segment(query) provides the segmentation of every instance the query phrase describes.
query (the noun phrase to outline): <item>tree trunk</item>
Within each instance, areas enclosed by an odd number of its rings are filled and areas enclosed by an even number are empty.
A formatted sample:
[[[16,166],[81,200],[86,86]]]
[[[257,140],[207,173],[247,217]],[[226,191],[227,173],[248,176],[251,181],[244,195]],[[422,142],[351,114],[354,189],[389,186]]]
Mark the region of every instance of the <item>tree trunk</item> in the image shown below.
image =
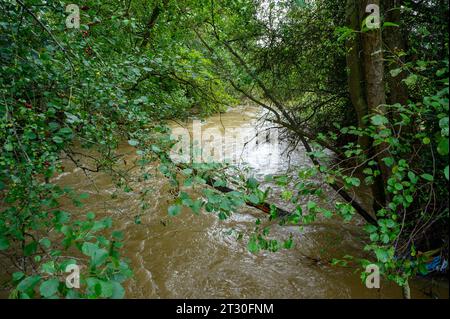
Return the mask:
[[[385,106],[386,102],[384,75],[384,67],[381,28],[375,28],[362,33],[362,42],[364,61],[364,69],[366,84],[367,105],[369,114],[377,113],[382,115],[386,114]],[[381,160],[388,155],[384,150],[387,146],[382,144],[374,147],[372,151],[377,154],[376,159],[381,172],[380,176],[376,178],[372,188],[374,199],[374,211],[378,210],[386,205],[386,194],[385,190],[390,173],[389,167]],[[365,0],[363,3],[363,18],[366,14],[366,7],[370,4],[380,6],[380,0]]]
[[[367,100],[368,109],[369,113],[379,113],[384,114],[385,110],[384,105],[386,104],[386,100],[384,84],[384,67],[381,28],[375,28],[362,33],[363,50],[364,60],[364,68],[366,84]],[[362,9],[365,12],[366,5],[371,4],[380,5],[380,0],[364,0],[365,4]]]
[[[368,114],[377,113],[384,115],[386,112],[384,107],[386,100],[384,77],[384,67],[381,28],[366,30],[347,42],[347,65],[349,69],[349,89],[353,106],[357,114],[360,128],[364,128],[364,123],[362,118]],[[373,204],[373,208],[375,213],[386,204],[386,195],[385,188],[389,174],[389,169],[382,160],[386,155],[382,150],[387,146],[381,145],[371,148],[370,140],[360,141],[364,151],[371,156],[377,153],[376,159],[382,175],[376,177],[373,185],[371,186],[374,199]],[[380,6],[380,0],[347,0],[347,20],[351,28],[357,31],[360,30],[362,22],[366,16],[366,7],[370,4],[374,4]]]
[[[348,84],[350,97],[357,116],[358,124],[359,128],[364,128],[366,126],[363,119],[368,113],[368,109],[365,97],[364,88],[364,78],[361,63],[360,55],[362,50],[360,36],[357,32],[355,36],[348,39],[346,43],[347,53],[346,57],[348,70]],[[354,30],[359,30],[360,26],[360,15],[359,0],[347,0],[346,13],[347,25]],[[365,136],[359,138],[358,143],[364,150],[368,150],[370,145],[369,137]]]
[[[165,7],[168,5],[169,0],[163,0],[161,4],[158,0],[158,2],[154,7],[151,15],[149,19],[146,24],[146,28],[143,35],[143,40],[140,47],[144,47],[150,42],[152,29],[154,28],[160,15]]]
[[[405,52],[407,48],[406,40],[401,28],[401,12],[400,7],[404,0],[383,0],[383,12],[385,12],[385,21],[397,24],[400,27],[388,27],[383,30],[383,38],[386,46],[388,63],[387,68],[388,72],[399,68],[403,62],[402,57],[398,56],[400,52]],[[407,75],[405,71],[403,71],[395,77],[392,77],[389,72],[386,76],[389,88],[388,99],[388,103],[392,105],[398,103],[402,105],[406,105],[408,100],[408,90],[406,85],[403,81]]]

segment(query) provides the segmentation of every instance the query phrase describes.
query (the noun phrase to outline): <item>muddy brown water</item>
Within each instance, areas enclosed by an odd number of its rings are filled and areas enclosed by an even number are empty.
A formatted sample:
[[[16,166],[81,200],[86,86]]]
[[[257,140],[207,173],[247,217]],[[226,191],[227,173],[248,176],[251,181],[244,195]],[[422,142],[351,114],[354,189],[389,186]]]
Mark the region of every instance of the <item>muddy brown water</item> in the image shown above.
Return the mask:
[[[215,215],[206,212],[196,215],[186,209],[176,218],[168,218],[167,209],[173,199],[166,179],[158,175],[157,166],[147,165],[146,172],[152,176],[148,181],[141,181],[142,171],[138,168],[132,168],[137,157],[135,148],[125,144],[117,151],[123,155],[130,175],[135,181],[131,182],[132,189],[129,193],[117,192],[116,187],[106,173],[96,173],[87,178],[81,170],[67,164],[66,172],[55,178],[55,182],[89,194],[82,212],[92,211],[101,216],[112,216],[113,228],[122,230],[125,235],[123,256],[129,260],[135,276],[126,282],[126,297],[131,298],[401,298],[401,290],[391,283],[381,282],[381,289],[367,289],[353,267],[346,268],[333,266],[328,262],[333,258],[340,258],[345,255],[364,256],[365,235],[362,229],[363,221],[356,217],[350,224],[338,219],[320,220],[302,229],[265,222],[267,215],[253,208],[245,207],[233,213],[230,219],[221,222]],[[273,146],[257,142],[248,144],[244,152],[240,151],[239,158],[252,168],[251,172],[260,179],[263,175],[286,171],[288,162],[292,165],[309,166],[309,162],[301,150],[287,157],[279,151],[274,151]],[[210,117],[202,123],[202,130],[210,128],[222,131],[229,128],[240,128],[255,135],[260,110],[254,107],[240,107],[225,114]],[[293,233],[295,247],[289,250],[282,250],[276,253],[264,252],[253,254],[247,250],[247,234],[252,231],[258,218],[270,228],[271,236],[282,239]],[[432,284],[427,280],[418,279],[411,282],[413,298],[429,298],[429,292],[448,298],[448,283]],[[134,218],[140,214],[141,224],[136,224]],[[245,234],[241,240],[236,237],[239,232]],[[199,193],[199,190],[189,190],[190,193]]]

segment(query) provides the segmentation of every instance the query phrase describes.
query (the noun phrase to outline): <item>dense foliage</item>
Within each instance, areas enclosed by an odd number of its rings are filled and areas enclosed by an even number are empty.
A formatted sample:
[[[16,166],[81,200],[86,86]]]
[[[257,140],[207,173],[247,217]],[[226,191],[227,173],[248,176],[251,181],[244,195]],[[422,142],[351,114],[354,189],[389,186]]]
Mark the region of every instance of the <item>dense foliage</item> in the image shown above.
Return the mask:
[[[221,163],[191,163],[181,166],[171,160],[169,154],[176,141],[170,138],[165,121],[222,112],[244,99],[262,107],[271,115],[266,120],[278,126],[294,148],[301,144],[314,164],[308,169],[297,169],[289,175],[269,176],[265,179],[285,189],[280,196],[297,208],[279,222],[297,225],[314,222],[319,214],[328,218],[337,215],[348,221],[357,213],[365,217],[368,242],[366,248],[373,260],[362,260],[362,266],[377,262],[384,276],[404,287],[408,297],[407,280],[419,272],[426,273],[427,251],[436,250],[448,259],[448,8],[448,1],[347,1],[344,7],[341,0],[324,1],[194,0],[133,0],[115,1],[85,0],[80,2],[80,28],[68,28],[65,1],[5,0],[0,3],[0,129],[0,252],[10,277],[6,285],[13,297],[119,298],[124,296],[123,283],[133,272],[120,255],[124,234],[112,230],[114,222],[110,217],[97,218],[94,212],[87,212],[85,217],[61,209],[61,201],[70,201],[81,210],[86,196],[75,189],[59,187],[52,179],[64,171],[63,160],[73,161],[84,173],[106,171],[124,192],[131,190],[127,176],[118,166],[117,146],[124,141],[137,148],[141,166],[158,160],[160,171],[175,190],[175,198],[167,213],[172,216],[179,215],[184,205],[197,214],[204,210],[224,219],[246,203],[257,207],[267,200],[272,189],[263,190],[257,180],[236,173],[233,192],[219,191],[229,185],[230,173],[225,174]],[[292,238],[274,239],[258,222],[248,244],[249,251],[292,248]],[[364,27],[366,3],[380,5],[382,24],[374,31]],[[65,285],[66,267],[72,264],[81,265],[81,289],[70,289]],[[358,186],[370,189],[374,199],[370,208],[364,208],[349,193]],[[330,188],[340,195],[331,209],[322,207],[319,200],[304,201],[306,196],[320,196]],[[204,185],[201,197],[193,198],[179,188]],[[80,149],[95,153],[92,166],[82,166]],[[277,208],[272,205],[268,218],[277,219]],[[349,260],[335,260],[339,265]]]

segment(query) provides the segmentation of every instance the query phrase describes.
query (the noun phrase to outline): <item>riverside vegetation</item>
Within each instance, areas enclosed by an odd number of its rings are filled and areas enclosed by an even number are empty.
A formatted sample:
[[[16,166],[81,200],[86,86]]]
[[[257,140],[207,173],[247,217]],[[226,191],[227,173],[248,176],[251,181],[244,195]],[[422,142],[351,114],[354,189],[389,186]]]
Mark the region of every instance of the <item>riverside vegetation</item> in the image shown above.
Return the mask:
[[[266,121],[277,127],[292,149],[303,147],[313,165],[285,174],[266,176],[266,180],[282,188],[281,197],[295,207],[280,223],[302,227],[320,217],[341,218],[343,223],[360,214],[366,221],[368,260],[346,256],[332,261],[337,267],[350,264],[360,269],[361,279],[366,279],[365,266],[373,263],[379,266],[382,277],[399,285],[405,297],[410,297],[409,280],[418,274],[426,274],[429,257],[437,254],[448,261],[448,181],[449,177],[448,74],[448,0],[318,0],[314,1],[212,0],[86,0],[77,2],[74,11],[66,12],[68,2],[53,0],[2,0],[0,4],[0,146],[0,251],[3,269],[12,269],[5,284],[11,298],[125,298],[124,283],[134,271],[121,256],[124,234],[115,230],[113,217],[99,218],[92,211],[82,217],[60,208],[60,200],[70,200],[80,208],[87,195],[69,187],[58,186],[52,179],[65,171],[62,158],[68,158],[84,172],[107,172],[122,192],[133,191],[125,172],[119,168],[118,145],[125,140],[136,149],[141,167],[156,162],[173,190],[174,199],[166,213],[176,217],[186,206],[196,214],[206,211],[224,220],[247,202],[257,206],[267,201],[272,189],[262,189],[259,181],[252,177],[237,175],[233,191],[225,193],[216,188],[231,186],[230,177],[223,169],[225,163],[185,163],[181,168],[168,154],[177,141],[170,137],[167,121],[195,116],[200,118],[223,112],[245,99],[267,111]],[[273,238],[258,220],[246,246],[253,253],[292,248],[292,238]],[[74,264],[81,267],[81,289],[68,288],[65,282],[67,266]],[[338,194],[332,209],[322,207],[319,200],[304,200],[305,196],[321,197],[327,187]],[[362,205],[352,190],[363,187],[371,191],[371,205]],[[179,188],[203,185],[201,196],[193,197]],[[365,9],[379,8],[379,26],[369,27],[378,19]],[[279,220],[277,208],[271,205],[268,219]],[[93,165],[85,166],[76,159],[80,156],[89,158]],[[79,28],[73,26],[77,22],[67,18],[79,11]],[[216,189],[206,186],[212,178]]]

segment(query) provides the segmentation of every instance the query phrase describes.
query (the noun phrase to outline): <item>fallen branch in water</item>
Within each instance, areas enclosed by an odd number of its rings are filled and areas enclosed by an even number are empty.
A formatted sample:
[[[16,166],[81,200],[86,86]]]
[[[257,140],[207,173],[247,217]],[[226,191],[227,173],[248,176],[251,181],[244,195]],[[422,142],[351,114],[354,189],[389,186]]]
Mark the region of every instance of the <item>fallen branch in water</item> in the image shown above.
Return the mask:
[[[279,217],[287,217],[285,216],[291,215],[291,213],[285,210],[267,202],[264,202],[260,204],[255,204],[251,202],[247,201],[245,203],[246,205],[257,209],[267,214],[271,214],[271,206],[273,205],[276,211],[276,216]],[[214,184],[216,184],[216,180],[208,175],[205,180],[207,185],[223,193],[228,193],[236,191],[236,190],[226,186],[218,186]],[[180,164],[176,164],[177,167],[182,170],[187,168]]]
[[[265,202],[264,202],[260,204],[255,204],[251,202],[247,201],[246,200],[246,205],[249,206],[253,207],[267,214],[271,214],[271,208],[272,204]],[[212,178],[211,177],[206,180],[207,184],[215,189],[220,191],[223,193],[227,193],[235,191],[235,190],[225,186],[214,186],[214,185],[216,181]],[[278,207],[274,205],[274,207],[276,211],[276,216],[279,217],[285,217],[291,214],[291,213]]]

